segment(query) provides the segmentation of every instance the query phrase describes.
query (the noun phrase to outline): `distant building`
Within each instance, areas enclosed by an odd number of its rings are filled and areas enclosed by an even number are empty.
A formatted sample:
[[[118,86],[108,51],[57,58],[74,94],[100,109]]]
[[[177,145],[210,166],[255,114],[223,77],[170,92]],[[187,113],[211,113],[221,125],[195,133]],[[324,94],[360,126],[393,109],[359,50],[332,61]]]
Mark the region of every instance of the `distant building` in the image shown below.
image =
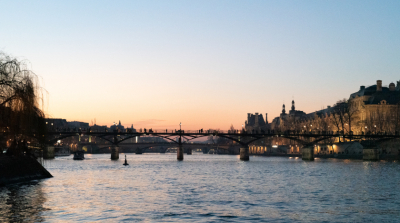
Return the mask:
[[[247,121],[245,122],[246,130],[251,132],[266,129],[278,131],[291,131],[300,133],[311,132],[315,133],[334,132],[340,132],[345,135],[356,134],[400,134],[400,80],[397,84],[391,83],[387,86],[382,86],[382,80],[377,80],[376,85],[372,85],[367,87],[361,85],[359,90],[351,94],[349,98],[339,101],[334,105],[308,114],[302,111],[295,109],[295,103],[293,99],[291,110],[287,112],[284,104],[282,107],[282,112],[269,123],[263,120],[261,115],[255,112],[255,115],[248,113]],[[314,153],[321,155],[358,155],[362,154],[362,145],[355,139],[350,140],[345,137],[335,137],[333,138],[327,138],[314,145],[315,149]],[[295,140],[279,137],[266,137],[266,138],[255,141],[250,145],[250,154],[279,153],[300,153],[303,146]],[[382,154],[400,155],[400,149],[399,151],[400,140],[387,141],[381,149]],[[286,148],[287,145],[287,151],[278,151],[277,148]]]
[[[387,87],[382,86],[382,81],[377,79],[377,84],[365,88],[365,86],[360,86],[360,90],[350,95],[349,104],[353,107],[356,114],[354,117],[352,131],[359,131],[357,132],[366,131],[391,132],[400,131],[400,81],[397,81],[397,87],[393,82]]]
[[[78,128],[84,129],[88,129],[89,127],[89,123],[85,122],[81,122],[75,121],[69,122],[65,119],[57,118],[46,118],[45,120],[47,128],[50,129],[60,129],[58,130],[65,129],[75,129],[73,128],[80,129]]]
[[[332,131],[342,131],[345,133],[361,134],[364,132],[379,132],[394,133],[400,131],[400,83],[399,80],[396,87],[394,83],[390,83],[388,87],[382,86],[382,80],[377,80],[376,85],[372,85],[368,87],[360,86],[360,88],[357,92],[350,94],[350,97],[344,101],[340,101],[334,106],[311,113],[307,114],[306,118],[302,120],[301,126],[306,126],[307,131],[313,130]]]
[[[274,130],[278,130],[287,129],[290,124],[298,121],[305,118],[306,117],[306,113],[302,111],[298,110],[295,110],[295,103],[293,99],[291,109],[288,114],[287,112],[286,114],[285,104],[283,104],[282,108],[282,112],[279,117],[274,118],[271,124],[270,128]]]
[[[72,122],[68,122],[68,127],[71,129],[75,129],[73,128],[80,129],[78,128],[83,129],[88,129],[89,127],[89,123],[82,122],[76,121],[70,121]]]
[[[279,117],[274,118],[270,125],[270,129],[285,131],[285,130],[308,131],[342,131],[346,133],[352,132],[361,134],[363,132],[385,132],[390,133],[400,132],[400,81],[397,81],[397,85],[390,83],[388,87],[382,86],[382,80],[377,80],[376,84],[368,87],[361,86],[357,92],[350,94],[349,98],[343,101],[340,101],[333,106],[329,106],[326,108],[307,114],[303,111],[295,110],[295,104],[292,100],[292,108],[287,114],[283,104],[282,112]]]
[[[78,128],[84,129],[88,129],[89,127],[89,123],[81,122],[77,121],[73,121],[69,122],[65,119],[55,118],[46,118],[45,121],[45,123],[48,129],[56,129],[60,130],[65,129],[75,129],[73,128],[80,129]]]
[[[121,121],[119,121],[118,125],[114,124],[115,125],[111,125],[109,129],[111,130],[109,131],[113,131],[117,129],[122,132],[126,129],[124,127],[121,123]]]
[[[108,128],[106,125],[103,126],[95,124],[92,126],[90,126],[91,131],[96,132],[104,132],[109,129]]]
[[[247,117],[247,121],[245,123],[245,130],[249,132],[260,132],[268,130],[269,128],[267,117],[267,112],[266,115],[265,122],[262,114],[256,113],[254,114],[248,113]]]
[[[66,119],[54,118],[46,118],[45,121],[45,123],[48,129],[53,128],[57,129],[61,129],[68,128],[68,121],[67,123]]]
[[[136,129],[132,126],[134,125],[132,123],[131,128],[127,128],[127,131],[130,131],[134,133],[135,131],[136,133]]]

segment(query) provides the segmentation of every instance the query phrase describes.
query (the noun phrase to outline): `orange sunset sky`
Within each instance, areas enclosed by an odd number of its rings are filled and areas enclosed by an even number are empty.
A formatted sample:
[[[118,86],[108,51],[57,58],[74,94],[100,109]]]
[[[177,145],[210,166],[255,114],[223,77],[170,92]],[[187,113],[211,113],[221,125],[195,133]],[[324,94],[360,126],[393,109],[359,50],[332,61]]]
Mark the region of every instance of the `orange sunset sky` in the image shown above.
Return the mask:
[[[40,77],[47,92],[45,110],[49,117],[88,122],[96,121],[98,125],[109,125],[120,120],[123,125],[138,128],[175,129],[181,121],[183,129],[215,128],[228,129],[231,124],[237,129],[245,122],[248,113],[267,113],[269,122],[281,112],[283,102],[289,110],[292,98],[296,103],[296,109],[310,113],[332,104],[358,90],[360,85],[374,85],[379,78],[386,85],[400,79],[400,17],[398,1],[373,2],[355,1],[111,1],[91,1],[28,2],[22,4],[12,1],[5,3],[8,9],[1,13],[0,50],[19,59],[27,60],[31,69]],[[12,23],[8,22],[5,18],[12,18]]]

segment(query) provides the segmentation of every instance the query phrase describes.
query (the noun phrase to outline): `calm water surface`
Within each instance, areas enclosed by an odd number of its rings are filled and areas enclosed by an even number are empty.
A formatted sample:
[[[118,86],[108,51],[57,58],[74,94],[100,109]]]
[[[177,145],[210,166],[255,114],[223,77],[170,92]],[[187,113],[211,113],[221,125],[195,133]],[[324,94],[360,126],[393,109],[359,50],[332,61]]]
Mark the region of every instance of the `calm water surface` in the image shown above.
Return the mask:
[[[250,157],[250,162],[241,162],[238,156],[195,154],[186,156],[183,162],[176,161],[176,154],[145,154],[141,155],[127,154],[130,165],[126,167],[122,165],[123,159],[111,162],[110,154],[100,155],[86,154],[86,161],[73,161],[72,156],[46,161],[45,166],[52,174],[54,178],[0,188],[0,222],[17,221],[53,222],[100,221],[108,222],[131,221],[172,222],[242,222],[246,221],[267,222],[398,222],[400,218],[400,162],[369,162],[331,159],[326,160],[318,159],[313,162],[305,162],[300,159],[268,157]]]

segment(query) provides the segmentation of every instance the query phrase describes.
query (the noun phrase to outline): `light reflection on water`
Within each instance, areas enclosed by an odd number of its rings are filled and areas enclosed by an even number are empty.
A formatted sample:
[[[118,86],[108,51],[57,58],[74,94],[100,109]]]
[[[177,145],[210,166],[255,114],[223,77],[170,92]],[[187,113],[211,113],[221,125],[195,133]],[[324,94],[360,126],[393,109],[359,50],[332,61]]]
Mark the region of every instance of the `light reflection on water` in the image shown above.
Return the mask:
[[[375,221],[396,222],[400,216],[400,162],[366,162],[349,160],[325,159],[318,159],[313,162],[305,162],[300,159],[273,157],[250,157],[250,162],[240,162],[238,156],[195,154],[186,156],[183,162],[176,161],[176,154],[145,154],[141,155],[127,154],[129,166],[122,166],[124,160],[110,161],[110,154],[100,155],[86,155],[87,159],[83,161],[75,161],[70,157],[63,157],[45,162],[46,168],[53,174],[54,178],[0,188],[0,221],[36,221],[56,222],[63,221],[166,221],[181,222],[196,221],[200,222],[219,221],[268,221],[281,222],[304,221],[356,222]]]

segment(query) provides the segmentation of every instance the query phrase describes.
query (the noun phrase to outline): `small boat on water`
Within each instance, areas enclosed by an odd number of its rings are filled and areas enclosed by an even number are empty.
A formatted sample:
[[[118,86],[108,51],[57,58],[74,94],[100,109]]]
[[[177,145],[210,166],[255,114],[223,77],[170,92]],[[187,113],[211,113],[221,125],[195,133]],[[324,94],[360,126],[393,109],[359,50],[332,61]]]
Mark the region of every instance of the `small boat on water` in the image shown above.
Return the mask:
[[[84,151],[76,151],[75,153],[74,151],[74,155],[73,159],[76,160],[84,160],[85,159],[84,156]]]

